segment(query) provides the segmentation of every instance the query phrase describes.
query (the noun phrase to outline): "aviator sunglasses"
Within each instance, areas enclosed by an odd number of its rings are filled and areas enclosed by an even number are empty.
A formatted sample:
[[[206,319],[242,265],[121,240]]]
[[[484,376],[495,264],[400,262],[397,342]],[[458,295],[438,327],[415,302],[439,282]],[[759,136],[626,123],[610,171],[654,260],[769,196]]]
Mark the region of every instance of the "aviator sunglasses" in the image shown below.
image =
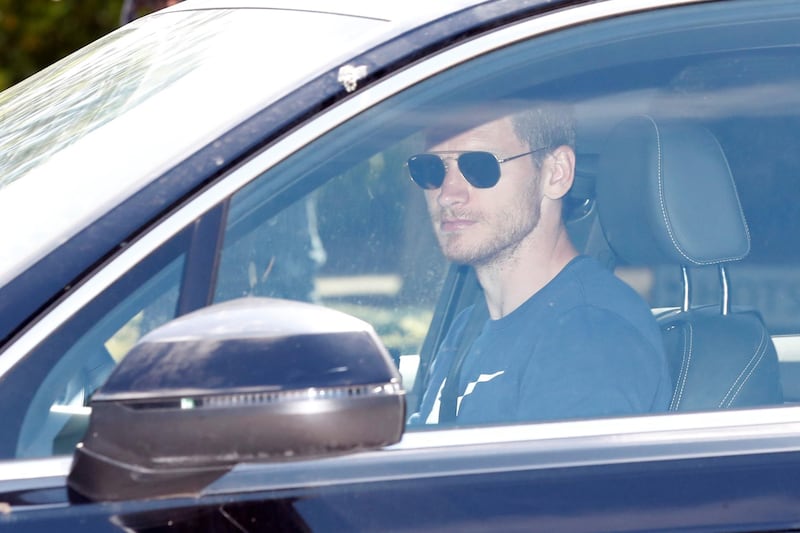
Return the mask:
[[[491,188],[497,184],[501,175],[500,164],[546,149],[546,146],[531,151],[503,158],[499,158],[490,152],[482,151],[469,151],[459,152],[453,151],[424,153],[411,156],[406,163],[411,179],[421,188],[431,190],[441,188],[447,171],[446,159],[456,159],[459,170],[469,184],[477,188]],[[459,154],[456,156],[445,157],[444,154]]]

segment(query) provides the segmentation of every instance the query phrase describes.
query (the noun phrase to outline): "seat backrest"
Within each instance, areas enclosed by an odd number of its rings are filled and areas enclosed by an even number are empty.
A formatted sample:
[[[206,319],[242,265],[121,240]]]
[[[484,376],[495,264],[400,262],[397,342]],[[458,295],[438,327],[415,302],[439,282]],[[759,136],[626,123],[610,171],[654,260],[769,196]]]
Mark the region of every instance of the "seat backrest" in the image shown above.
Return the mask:
[[[648,115],[624,119],[612,130],[600,156],[597,181],[597,204],[601,224],[609,246],[623,262],[633,265],[674,265],[682,270],[684,283],[683,302],[676,302],[680,307],[657,316],[662,331],[673,380],[672,410],[708,409],[776,404],[782,402],[777,354],[769,334],[758,311],[731,308],[726,264],[743,259],[750,250],[749,232],[726,157],[716,138],[706,128],[683,120],[660,121]],[[721,297],[718,305],[692,308],[689,269],[717,267],[720,274]]]

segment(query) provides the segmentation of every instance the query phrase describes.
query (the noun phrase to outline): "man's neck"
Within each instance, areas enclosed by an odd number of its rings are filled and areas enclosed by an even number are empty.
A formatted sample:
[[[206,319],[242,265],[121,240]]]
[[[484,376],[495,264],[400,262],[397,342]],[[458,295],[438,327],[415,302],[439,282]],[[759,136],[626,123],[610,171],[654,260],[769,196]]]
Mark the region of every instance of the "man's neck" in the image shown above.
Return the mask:
[[[537,239],[535,234],[523,241],[514,249],[508,251],[489,263],[475,267],[477,276],[482,286],[491,318],[498,319],[509,314],[551,281],[578,253],[570,241],[565,228],[561,226],[552,239],[546,240]]]

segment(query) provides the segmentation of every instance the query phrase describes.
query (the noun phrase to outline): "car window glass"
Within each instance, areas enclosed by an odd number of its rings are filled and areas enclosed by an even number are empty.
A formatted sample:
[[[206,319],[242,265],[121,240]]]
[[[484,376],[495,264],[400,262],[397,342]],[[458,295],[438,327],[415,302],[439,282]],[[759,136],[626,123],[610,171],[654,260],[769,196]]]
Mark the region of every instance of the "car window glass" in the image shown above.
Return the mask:
[[[440,410],[447,394],[454,413],[473,412],[471,420],[448,420],[457,425],[538,421],[782,404],[796,399],[794,338],[800,328],[792,311],[796,253],[787,244],[798,221],[796,208],[789,201],[797,128],[795,114],[800,66],[794,19],[754,18],[745,6],[722,17],[696,6],[688,19],[674,11],[662,11],[591,25],[512,46],[443,72],[393,99],[367,111],[305,149],[263,178],[260,196],[254,185],[235,198],[217,296],[222,299],[238,294],[286,295],[333,303],[327,276],[342,280],[345,263],[319,261],[333,235],[307,226],[310,219],[322,220],[320,198],[347,198],[346,180],[362,164],[394,166],[384,177],[410,171],[405,160],[432,147],[444,152],[424,163],[458,171],[476,191],[498,189],[522,148],[504,151],[490,135],[464,148],[446,143],[458,135],[430,137],[431,124],[454,117],[500,117],[524,107],[570,109],[576,120],[574,183],[561,201],[562,219],[578,254],[594,258],[595,267],[576,267],[582,289],[576,293],[561,285],[551,303],[571,306],[564,316],[548,317],[539,310],[507,333],[474,341],[494,326],[468,309],[487,305],[482,292],[460,299],[447,290],[440,295],[440,323],[427,334],[436,344],[417,379],[436,398],[427,408]],[[710,143],[676,144],[656,157],[659,167],[642,166],[627,186],[616,183],[608,170],[614,139],[631,118],[655,123],[655,145],[638,131],[628,141],[633,149],[628,166],[643,165],[650,153],[684,137]],[[300,250],[293,261],[270,252],[259,260],[234,229],[248,200],[286,210],[281,215],[267,209],[257,226],[277,228],[271,235],[249,237],[251,243],[268,242],[277,249]],[[371,242],[394,243],[379,236],[375,220],[355,208],[336,224],[337,232],[356,219],[365,233],[353,237],[362,250],[373,250]],[[502,165],[499,182],[481,186],[483,163],[458,159],[460,152],[486,150]],[[598,264],[637,293],[638,303],[617,291],[608,292]],[[368,194],[376,207],[384,205],[365,166],[354,194]],[[382,259],[347,248],[346,257],[362,265],[362,273],[375,272]],[[285,226],[303,228],[301,242],[275,244]],[[488,200],[480,208],[455,212],[477,218],[501,205]],[[417,188],[415,197],[393,194],[386,199],[411,205],[427,194]],[[617,320],[623,300],[638,308],[634,317]],[[511,349],[524,351],[521,359],[499,363]],[[481,351],[462,357],[461,338]],[[409,410],[423,409],[421,395],[409,399]],[[441,427],[433,417],[412,428]],[[459,134],[470,129],[457,121],[450,134]],[[258,286],[274,274],[273,289]],[[702,397],[705,390],[719,392],[718,398]],[[436,365],[449,369],[436,379]],[[383,216],[390,217],[393,210],[378,207]],[[300,177],[307,186],[289,186]],[[591,291],[593,301],[579,301]],[[591,396],[599,382],[603,392]],[[375,314],[362,316],[376,324]],[[640,364],[653,353],[653,363]],[[679,312],[685,300],[689,313]],[[304,272],[316,273],[311,283]]]
[[[71,68],[75,82],[68,86],[60,80],[60,88],[69,87],[69,93],[52,91],[49,83],[58,76],[44,77],[40,86],[29,87],[30,83],[24,83],[4,93],[0,105],[15,97],[15,109],[4,108],[4,112],[24,125],[2,140],[3,151],[11,155],[2,162],[4,173],[0,185],[4,186],[50,157],[64,146],[75,142],[95,129],[112,120],[174,83],[197,67],[200,57],[205,51],[205,43],[218,32],[213,16],[201,13],[198,17],[187,17],[181,25],[192,28],[193,40],[172,39],[156,24],[143,28],[131,26],[106,38],[108,48],[102,52],[100,69],[115,82],[103,87],[88,87],[78,81],[87,77],[87,59],[97,59],[97,45],[71,57],[68,63],[61,68]],[[52,125],[44,134],[31,135],[40,122],[46,120]],[[147,85],[157,79],[161,80],[160,85]],[[132,43],[136,43],[136,53],[131,53]],[[23,97],[23,105],[18,104]]]
[[[7,376],[3,391],[12,398],[6,406],[8,427],[20,426],[18,439],[14,438],[15,432],[7,432],[2,444],[4,450],[15,444],[17,457],[38,457],[70,453],[81,438],[88,424],[90,395],[103,383],[114,367],[142,335],[175,317],[185,262],[186,236],[182,235],[170,241],[116,283],[51,337]]]
[[[340,310],[365,320],[373,326],[401,369],[407,390],[412,390],[421,349],[445,273],[445,262],[438,250],[423,200],[405,173],[402,158],[413,139],[389,143],[382,151],[349,161],[349,168],[334,160],[324,168],[311,171],[307,181],[324,180],[320,186],[310,184],[288,193],[276,193],[274,182],[306,175],[307,161],[301,157],[298,164],[288,164],[258,179],[234,196],[231,201],[214,298],[216,302],[247,296],[281,298],[311,302]]]
[[[800,55],[782,44],[795,42],[792,22],[761,23],[732,10],[721,29],[708,30],[720,20],[700,8],[691,26],[673,12],[658,12],[577,29],[504,49],[447,71],[370,110],[317,141],[234,197],[216,296],[218,301],[246,294],[298,298],[338,307],[371,321],[393,352],[420,352],[421,339],[405,345],[412,337],[401,326],[424,294],[434,293],[434,284],[407,298],[403,284],[414,278],[415,258],[439,253],[426,225],[425,196],[443,204],[437,188],[451,178],[440,177],[427,192],[409,187],[407,158],[433,148],[450,152],[425,161],[420,173],[443,162],[444,173],[455,167],[484,202],[441,211],[456,219],[514,218],[515,212],[489,193],[514,177],[512,158],[529,150],[504,148],[496,136],[471,137],[463,147],[451,142],[484,114],[488,121],[528,107],[549,118],[547,109],[566,110],[575,117],[574,183],[561,201],[561,218],[578,254],[596,258],[565,269],[582,289],[576,292],[553,275],[540,294],[569,309],[561,315],[546,314],[532,297],[523,323],[494,334],[509,321],[490,322],[477,311],[492,299],[479,292],[461,301],[448,291],[440,295],[441,324],[426,333],[438,344],[423,359],[415,382],[435,398],[426,407],[420,395],[409,398],[409,410],[428,409],[427,422],[446,423],[431,414],[446,404],[458,417],[447,422],[459,425],[563,419],[783,403],[793,365],[783,334],[800,330],[789,312],[791,290],[768,298],[762,293],[790,270],[796,255],[784,246],[797,215],[794,206],[774,204],[791,186],[793,116],[781,116],[764,87],[793,102]],[[666,138],[673,127],[706,132],[721,148],[728,183],[696,186],[689,167],[666,186],[673,197],[658,204],[636,196],[665,184],[644,172],[621,190],[602,174],[614,130],[627,119],[635,116],[651,118]],[[458,157],[463,151],[487,151],[502,163],[499,181],[480,186],[486,166]],[[726,190],[735,216],[746,223],[707,232],[730,212],[723,210],[707,219],[684,215],[718,203],[726,206]],[[714,248],[740,229],[749,249],[735,257]],[[679,350],[689,330],[713,347],[701,351]],[[376,306],[379,279],[389,287],[394,275],[401,289]],[[684,301],[683,271],[689,280],[691,313],[674,315]],[[741,368],[719,360],[733,346],[742,354]],[[635,298],[602,275],[605,268],[639,295]],[[699,396],[704,386],[722,388],[718,403]],[[696,152],[689,146],[665,162],[693,160]],[[769,178],[752,163],[764,159],[775,162]],[[503,242],[515,227],[507,225],[487,241]],[[748,326],[732,326],[724,316],[732,309]],[[450,137],[430,132],[447,120]],[[753,325],[755,340],[735,335]],[[482,265],[470,257],[453,257],[451,261]],[[617,226],[636,230],[620,239]],[[674,240],[650,250],[644,243]],[[388,333],[382,315],[400,336]],[[670,219],[662,232],[656,227],[661,219]],[[729,384],[716,378],[732,371]],[[516,284],[523,293],[527,282],[520,278]],[[558,146],[543,146],[551,157]],[[772,390],[762,396],[748,388]]]

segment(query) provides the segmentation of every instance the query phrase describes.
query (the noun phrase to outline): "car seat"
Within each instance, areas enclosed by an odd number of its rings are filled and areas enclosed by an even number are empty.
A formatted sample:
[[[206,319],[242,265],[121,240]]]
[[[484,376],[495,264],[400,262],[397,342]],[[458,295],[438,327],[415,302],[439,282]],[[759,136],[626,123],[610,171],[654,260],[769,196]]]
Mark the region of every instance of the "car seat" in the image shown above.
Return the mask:
[[[630,265],[654,267],[673,264],[682,273],[683,299],[679,306],[655,315],[662,331],[674,387],[670,410],[700,410],[778,404],[783,402],[776,351],[762,318],[756,310],[733,308],[730,299],[730,286],[726,266],[745,257],[750,249],[749,231],[726,157],[718,141],[708,129],[687,120],[659,120],[650,116],[638,116],[623,120],[611,131],[600,156],[596,187],[598,214],[606,240],[618,259]],[[715,267],[719,271],[720,287],[719,303],[693,307],[690,270]]]

